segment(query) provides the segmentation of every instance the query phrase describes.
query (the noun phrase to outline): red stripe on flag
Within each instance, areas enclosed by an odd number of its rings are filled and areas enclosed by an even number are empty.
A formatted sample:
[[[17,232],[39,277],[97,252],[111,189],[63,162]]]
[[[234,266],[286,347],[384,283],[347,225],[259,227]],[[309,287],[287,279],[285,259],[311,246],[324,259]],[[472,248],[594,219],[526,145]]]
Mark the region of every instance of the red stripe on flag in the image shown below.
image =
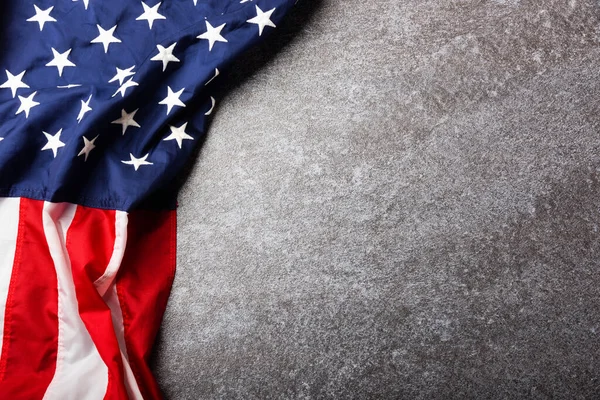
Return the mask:
[[[127,399],[123,370],[123,365],[118,342],[116,338],[110,310],[92,282],[102,275],[112,255],[115,238],[115,212],[89,208],[79,206],[68,232],[66,245],[71,261],[72,274],[78,303],[79,313],[102,359],[108,368],[108,384],[105,399]]]
[[[68,248],[69,255],[72,260],[76,259],[82,262],[81,266],[91,282],[96,281],[104,272],[111,258],[116,238],[115,225],[116,212],[113,210],[103,210],[79,206],[70,230],[77,229],[77,234],[73,233],[68,237],[79,237],[76,245]]]
[[[162,398],[159,388],[151,372],[148,364],[152,346],[156,337],[166,306],[175,273],[176,239],[176,211],[153,212],[149,211],[134,211],[129,215],[128,240],[123,262],[117,278],[117,290],[121,306],[128,354],[132,369],[144,398],[148,400]]]
[[[0,398],[5,399],[19,398],[30,399],[41,399],[53,377],[55,372],[58,341],[58,298],[57,279],[53,261],[51,257],[42,224],[42,213],[44,202],[22,198],[20,205],[19,226],[15,259],[9,289],[6,308],[3,345],[0,363]]]

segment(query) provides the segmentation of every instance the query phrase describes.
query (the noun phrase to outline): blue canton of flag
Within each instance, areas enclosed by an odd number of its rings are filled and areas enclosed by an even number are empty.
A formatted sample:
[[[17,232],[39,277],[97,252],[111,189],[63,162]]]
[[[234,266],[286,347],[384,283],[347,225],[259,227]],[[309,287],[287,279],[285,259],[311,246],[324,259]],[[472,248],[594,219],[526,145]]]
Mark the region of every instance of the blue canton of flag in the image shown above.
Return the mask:
[[[169,0],[158,1],[88,0],[31,0],[27,1],[6,1],[0,6],[3,48],[0,57],[0,172],[0,197],[23,197],[54,202],[67,202],[93,207],[126,211],[136,207],[150,194],[168,185],[179,171],[205,131],[207,118],[215,108],[215,99],[211,95],[214,80],[233,59],[276,27],[295,0]]]

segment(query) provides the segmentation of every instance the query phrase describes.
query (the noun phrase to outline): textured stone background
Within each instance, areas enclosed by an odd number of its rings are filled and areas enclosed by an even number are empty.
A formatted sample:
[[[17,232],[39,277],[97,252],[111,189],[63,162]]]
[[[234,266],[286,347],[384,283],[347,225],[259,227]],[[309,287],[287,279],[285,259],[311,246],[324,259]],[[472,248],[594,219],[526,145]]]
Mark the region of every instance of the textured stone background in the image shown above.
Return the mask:
[[[595,0],[321,0],[305,0],[268,41],[233,67],[235,83],[226,88],[207,139],[180,196],[178,272],[154,359],[156,373],[168,399],[449,399],[478,398],[591,399],[600,396],[600,4]]]

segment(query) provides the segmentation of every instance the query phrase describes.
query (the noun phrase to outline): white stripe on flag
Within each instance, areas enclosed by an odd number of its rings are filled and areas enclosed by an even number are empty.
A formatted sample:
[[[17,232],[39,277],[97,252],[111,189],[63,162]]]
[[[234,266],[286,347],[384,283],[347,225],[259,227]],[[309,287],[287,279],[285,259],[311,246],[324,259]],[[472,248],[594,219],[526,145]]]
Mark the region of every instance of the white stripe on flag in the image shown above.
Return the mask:
[[[75,288],[72,276],[70,261],[65,244],[67,232],[74,217],[77,206],[65,203],[54,203],[44,202],[42,223],[52,259],[57,273],[58,291],[58,350],[55,374],[44,396],[44,400],[61,400],[65,399],[90,400],[103,399],[106,393],[108,382],[108,369],[101,358],[79,314]]]
[[[127,240],[127,234],[128,216],[126,212],[120,211],[116,211],[115,220],[115,241],[112,255],[108,265],[103,274],[93,283],[101,296],[103,297],[113,282],[115,278],[123,259]]]
[[[125,383],[127,392],[130,400],[143,400],[143,398],[129,362],[125,338],[123,316],[118,296],[116,285],[113,283],[106,293],[103,299],[110,309],[112,318],[113,325],[118,342],[124,367]]]
[[[10,281],[11,279],[17,242],[18,228],[19,224],[20,202],[20,198],[0,198],[0,222],[3,226],[0,230],[0,357],[3,343],[5,311]]]

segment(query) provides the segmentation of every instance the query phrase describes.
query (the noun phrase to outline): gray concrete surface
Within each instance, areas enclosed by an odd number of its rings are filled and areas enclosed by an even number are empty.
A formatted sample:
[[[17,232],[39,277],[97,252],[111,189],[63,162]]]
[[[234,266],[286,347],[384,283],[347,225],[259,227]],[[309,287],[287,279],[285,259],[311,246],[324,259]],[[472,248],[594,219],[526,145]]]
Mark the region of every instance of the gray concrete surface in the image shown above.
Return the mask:
[[[167,399],[591,399],[600,397],[600,4],[594,0],[322,0],[304,0],[276,34],[236,65],[206,141],[180,196],[178,272],[153,361],[156,373]]]

